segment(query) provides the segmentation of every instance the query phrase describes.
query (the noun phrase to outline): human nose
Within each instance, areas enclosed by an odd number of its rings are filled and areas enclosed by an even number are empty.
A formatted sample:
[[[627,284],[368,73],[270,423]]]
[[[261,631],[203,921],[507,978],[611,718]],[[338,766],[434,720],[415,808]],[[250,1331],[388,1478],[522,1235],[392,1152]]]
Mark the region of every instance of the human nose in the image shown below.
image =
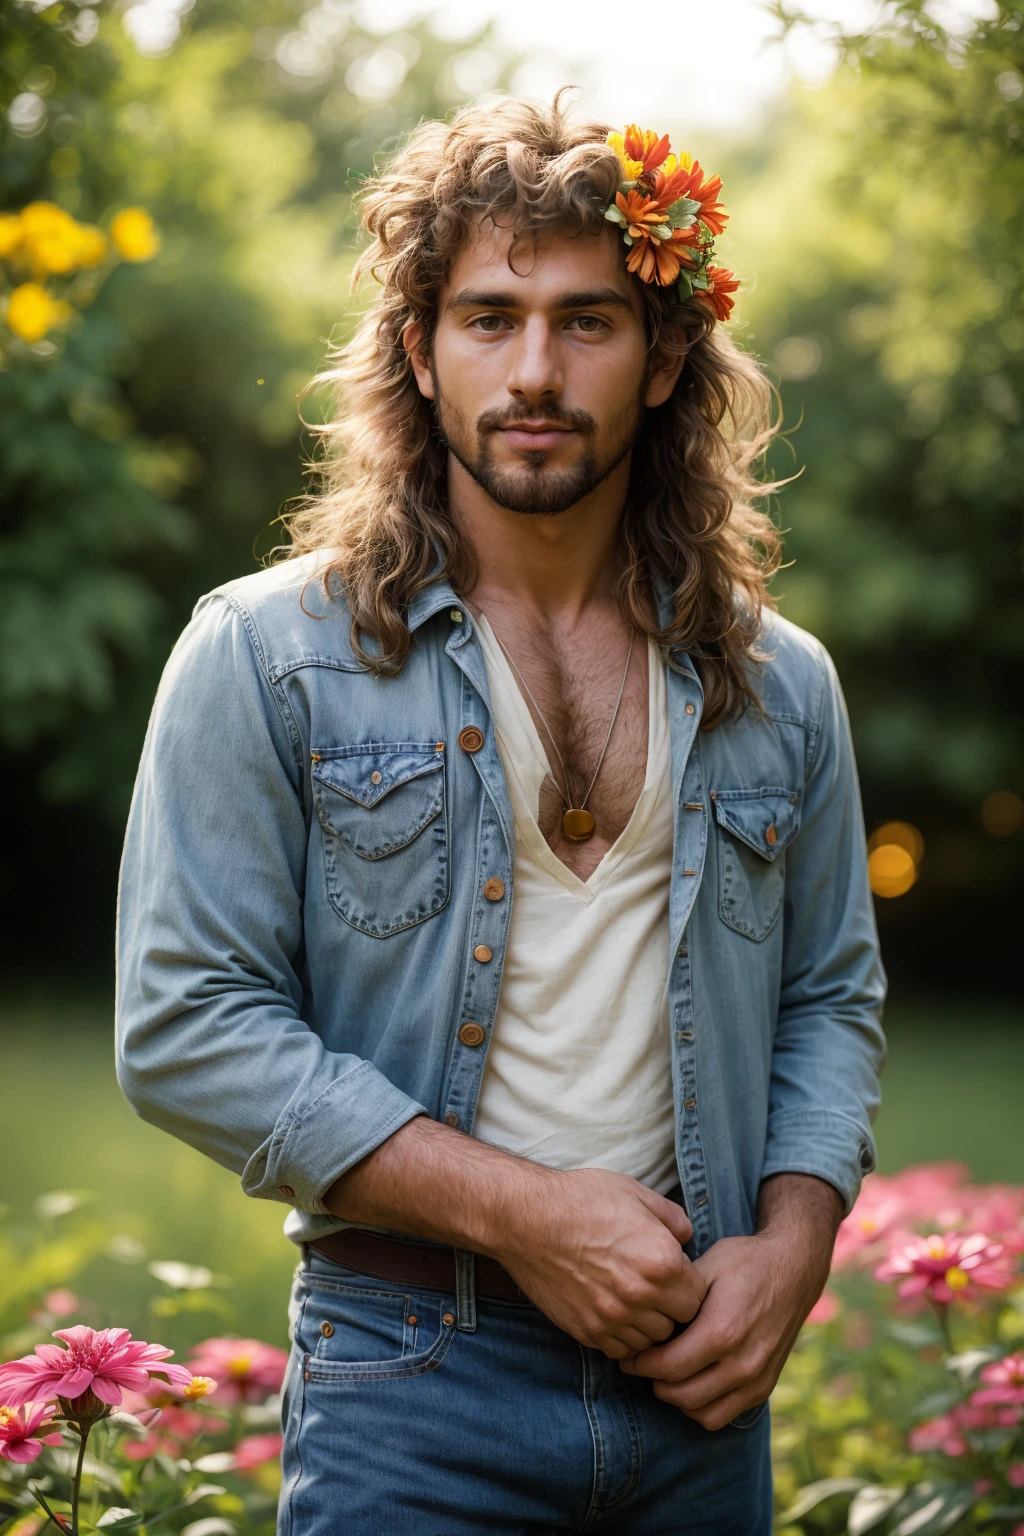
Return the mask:
[[[530,317],[522,329],[512,353],[507,385],[509,393],[515,398],[530,404],[540,403],[544,399],[561,395],[564,383],[560,361],[547,324],[541,316]]]

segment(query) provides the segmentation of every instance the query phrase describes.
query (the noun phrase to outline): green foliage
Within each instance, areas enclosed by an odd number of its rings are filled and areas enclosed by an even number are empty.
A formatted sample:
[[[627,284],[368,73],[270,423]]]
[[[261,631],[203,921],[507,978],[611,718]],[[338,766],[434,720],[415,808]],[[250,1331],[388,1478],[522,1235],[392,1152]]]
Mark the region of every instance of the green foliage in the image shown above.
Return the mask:
[[[121,822],[159,669],[199,593],[248,569],[278,541],[273,523],[283,503],[302,488],[298,394],[317,367],[326,338],[347,322],[354,233],[350,197],[378,151],[425,115],[442,115],[474,84],[498,83],[507,64],[482,35],[461,46],[441,41],[421,22],[399,36],[378,37],[326,6],[303,13],[285,0],[200,0],[175,48],[158,58],[139,55],[125,30],[120,7],[100,2],[97,36],[72,7],[38,8],[18,0],[0,13],[0,111],[22,100],[21,133],[8,124],[0,141],[0,181],[7,210],[46,197],[89,222],[103,222],[117,207],[141,205],[155,217],[164,240],[161,256],[145,267],[119,269],[66,339],[8,348],[0,364],[0,740],[31,750],[46,795],[90,801]],[[25,116],[24,97],[34,97],[41,124]]]
[[[946,34],[918,3],[900,3],[885,30],[845,40],[846,61],[827,87],[794,92],[788,110],[744,169],[744,188],[734,201],[735,265],[757,279],[744,308],[756,348],[778,368],[787,424],[800,424],[773,457],[776,473],[804,472],[780,499],[791,567],[777,581],[783,612],[817,633],[833,649],[850,702],[866,796],[875,817],[902,815],[921,821],[927,842],[921,889],[950,894],[1005,887],[1019,865],[1020,835],[1003,843],[982,831],[979,808],[993,789],[1024,790],[1024,732],[1016,705],[1023,654],[1021,483],[1024,472],[1024,300],[1019,254],[1024,236],[1024,11],[1009,3],[965,37]]]

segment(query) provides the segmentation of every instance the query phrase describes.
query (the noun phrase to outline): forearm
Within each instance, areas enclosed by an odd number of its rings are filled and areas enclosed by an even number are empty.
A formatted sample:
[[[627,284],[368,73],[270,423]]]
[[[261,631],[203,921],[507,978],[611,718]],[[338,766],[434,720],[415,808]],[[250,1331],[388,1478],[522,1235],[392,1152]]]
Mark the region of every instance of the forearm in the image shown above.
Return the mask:
[[[410,1121],[333,1184],[323,1201],[329,1211],[345,1220],[400,1231],[502,1259],[507,1257],[520,1238],[524,1215],[544,1204],[557,1173],[421,1116]]]
[[[620,1359],[671,1333],[676,1323],[693,1319],[707,1288],[682,1249],[693,1233],[691,1223],[677,1205],[625,1176],[594,1168],[553,1171],[421,1117],[406,1124],[333,1184],[323,1201],[330,1212],[344,1219],[432,1239],[498,1259],[545,1314],[580,1342]]]
[[[837,1231],[843,1215],[843,1199],[839,1191],[826,1181],[809,1175],[784,1173],[767,1178],[760,1186],[757,1204],[757,1234],[776,1241],[794,1258],[796,1272],[805,1272],[809,1289],[817,1288],[817,1295],[827,1278]]]

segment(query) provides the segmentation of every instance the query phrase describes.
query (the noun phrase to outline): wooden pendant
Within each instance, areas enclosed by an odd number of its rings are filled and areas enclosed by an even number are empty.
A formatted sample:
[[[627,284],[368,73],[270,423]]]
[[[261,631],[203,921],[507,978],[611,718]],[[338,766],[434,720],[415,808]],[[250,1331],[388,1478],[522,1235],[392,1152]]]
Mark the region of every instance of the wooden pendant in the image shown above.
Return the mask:
[[[596,824],[594,816],[588,811],[584,809],[569,809],[564,813],[562,821],[563,834],[569,840],[576,842],[586,841],[593,835]]]

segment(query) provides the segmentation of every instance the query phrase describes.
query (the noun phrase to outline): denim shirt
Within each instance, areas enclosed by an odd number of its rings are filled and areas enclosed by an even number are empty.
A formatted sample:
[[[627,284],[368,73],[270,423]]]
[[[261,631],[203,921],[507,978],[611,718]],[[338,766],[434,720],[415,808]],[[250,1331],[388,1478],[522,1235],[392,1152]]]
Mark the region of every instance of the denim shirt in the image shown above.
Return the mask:
[[[399,676],[376,679],[353,653],[344,600],[327,596],[311,556],[232,582],[203,598],[167,664],[149,727],[128,827],[118,907],[118,1075],[137,1113],[239,1173],[245,1193],[290,1204],[286,1232],[298,1242],[346,1224],[327,1214],[323,1198],[335,1180],[418,1113],[471,1132],[496,1010],[514,893],[513,820],[492,722],[484,660],[470,613],[440,580],[421,591],[408,611],[412,648]],[[686,655],[667,660],[674,808],[668,991],[678,1171],[698,1253],[722,1236],[751,1233],[760,1181],[785,1170],[814,1175],[835,1186],[848,1210],[875,1155],[871,1131],[885,1046],[879,1022],[884,986],[867,875],[864,833],[847,719],[835,671],[821,644],[788,622],[767,614],[756,687],[765,709],[701,732],[702,687]],[[488,965],[473,958],[479,944],[494,954]]]

